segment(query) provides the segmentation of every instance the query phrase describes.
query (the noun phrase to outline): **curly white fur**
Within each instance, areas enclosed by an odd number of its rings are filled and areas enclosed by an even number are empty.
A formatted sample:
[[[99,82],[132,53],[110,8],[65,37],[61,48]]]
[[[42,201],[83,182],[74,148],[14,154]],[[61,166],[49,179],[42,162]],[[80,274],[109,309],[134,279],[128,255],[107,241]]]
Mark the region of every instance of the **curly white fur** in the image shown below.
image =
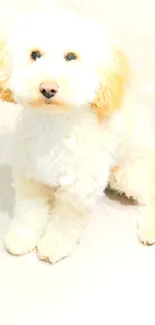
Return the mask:
[[[121,53],[117,52],[110,37],[101,24],[68,12],[55,10],[47,16],[33,15],[27,24],[23,22],[12,35],[3,51],[7,52],[2,64],[2,75],[1,79],[2,87],[1,97],[8,101],[12,95],[16,102],[22,104],[23,108],[17,127],[15,139],[14,172],[16,195],[14,214],[5,242],[6,248],[10,253],[17,255],[24,254],[36,248],[39,258],[53,263],[67,256],[72,252],[80,238],[90,211],[109,182],[110,186],[134,198],[143,205],[144,217],[139,227],[140,237],[143,242],[151,244],[155,242],[154,196],[155,192],[154,177],[154,144],[153,133],[148,121],[146,112],[131,101],[129,91],[126,87],[124,74],[125,70],[122,60]],[[41,83],[50,81],[57,84],[59,88],[58,93],[53,100],[47,101],[40,95],[39,88]],[[70,62],[65,62],[64,55],[69,52],[76,52],[77,60]],[[38,50],[43,54],[41,58],[34,62],[30,59],[31,51]]]

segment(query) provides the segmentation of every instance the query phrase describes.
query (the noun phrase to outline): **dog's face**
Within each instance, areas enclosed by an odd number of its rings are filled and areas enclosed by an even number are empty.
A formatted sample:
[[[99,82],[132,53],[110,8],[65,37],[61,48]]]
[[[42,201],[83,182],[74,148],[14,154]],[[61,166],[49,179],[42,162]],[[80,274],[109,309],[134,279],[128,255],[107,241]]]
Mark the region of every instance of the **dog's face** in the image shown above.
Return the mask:
[[[71,13],[54,10],[51,14],[45,15],[34,15],[20,25],[9,41],[8,46],[8,58],[3,65],[6,69],[8,76],[5,83],[5,87],[13,93],[14,99],[19,103],[35,108],[55,109],[56,108],[62,109],[68,107],[89,104],[93,107],[98,110],[99,114],[103,112],[102,105],[106,110],[113,109],[113,106],[119,106],[123,91],[126,78],[126,61],[123,55],[118,51],[112,48],[108,34],[101,25],[101,24]],[[1,94],[5,93],[4,90]]]

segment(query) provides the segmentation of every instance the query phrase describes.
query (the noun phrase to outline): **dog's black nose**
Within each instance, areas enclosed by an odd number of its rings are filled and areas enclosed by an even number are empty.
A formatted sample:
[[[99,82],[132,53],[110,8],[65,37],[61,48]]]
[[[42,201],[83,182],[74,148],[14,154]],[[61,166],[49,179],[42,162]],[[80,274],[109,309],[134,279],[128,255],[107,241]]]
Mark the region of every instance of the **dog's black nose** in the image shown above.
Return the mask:
[[[42,83],[40,87],[40,91],[43,96],[48,99],[49,99],[55,96],[58,91],[58,86],[54,83]]]

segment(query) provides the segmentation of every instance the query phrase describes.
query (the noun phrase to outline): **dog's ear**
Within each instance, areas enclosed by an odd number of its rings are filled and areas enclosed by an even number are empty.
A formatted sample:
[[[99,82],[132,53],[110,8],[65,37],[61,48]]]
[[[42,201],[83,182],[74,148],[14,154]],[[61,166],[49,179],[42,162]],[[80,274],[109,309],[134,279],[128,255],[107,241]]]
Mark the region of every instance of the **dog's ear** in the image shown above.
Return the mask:
[[[10,89],[9,88],[9,83],[10,71],[10,67],[9,56],[6,49],[6,44],[5,42],[1,42],[0,45],[0,100],[2,100],[8,102],[15,102],[13,96],[13,95]]]
[[[125,55],[119,50],[115,48],[111,48],[111,57],[110,62],[106,69],[100,69],[99,74],[99,82],[100,84],[93,103],[92,106],[96,112],[100,121],[101,121],[106,117],[113,113],[114,111],[118,110],[121,106],[124,95],[125,89],[128,82],[129,76],[129,69],[127,59]]]

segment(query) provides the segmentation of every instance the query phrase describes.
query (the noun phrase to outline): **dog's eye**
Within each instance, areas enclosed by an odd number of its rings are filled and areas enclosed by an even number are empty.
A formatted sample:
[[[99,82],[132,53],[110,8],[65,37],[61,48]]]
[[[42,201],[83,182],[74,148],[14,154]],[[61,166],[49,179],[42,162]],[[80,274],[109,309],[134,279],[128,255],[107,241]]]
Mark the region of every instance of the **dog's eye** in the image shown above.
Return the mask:
[[[65,60],[68,61],[76,60],[77,59],[77,55],[74,53],[72,52],[70,52],[65,55]]]
[[[36,50],[37,51],[32,51],[31,54],[31,58],[36,61],[37,59],[41,58],[42,55],[40,51]]]

